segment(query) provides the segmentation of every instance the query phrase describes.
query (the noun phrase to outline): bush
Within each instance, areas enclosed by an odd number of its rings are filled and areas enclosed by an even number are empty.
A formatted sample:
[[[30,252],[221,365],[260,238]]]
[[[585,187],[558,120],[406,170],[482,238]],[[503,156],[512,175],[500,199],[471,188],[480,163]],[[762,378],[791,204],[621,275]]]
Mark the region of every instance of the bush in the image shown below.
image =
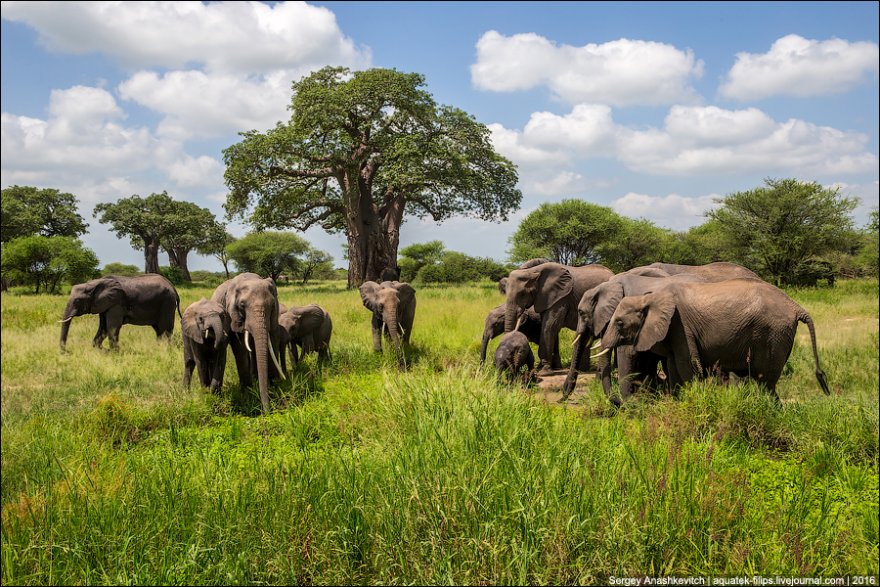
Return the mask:
[[[101,272],[102,276],[112,275],[123,276],[134,276],[141,275],[142,273],[137,266],[118,262],[113,262],[105,265]]]
[[[182,270],[178,267],[162,266],[160,269],[160,274],[170,281],[170,282],[176,286],[183,284],[185,282]]]
[[[24,284],[34,287],[34,293],[58,293],[61,282],[79,283],[90,280],[98,275],[98,259],[94,252],[84,247],[78,239],[72,237],[56,236],[51,237],[37,236],[28,236],[11,240],[3,247],[1,263],[3,282]]]
[[[461,283],[486,279],[496,281],[508,275],[509,271],[507,267],[488,258],[478,257],[473,257],[457,252],[445,252],[439,264],[426,265],[421,268],[416,276],[414,281],[418,283]]]

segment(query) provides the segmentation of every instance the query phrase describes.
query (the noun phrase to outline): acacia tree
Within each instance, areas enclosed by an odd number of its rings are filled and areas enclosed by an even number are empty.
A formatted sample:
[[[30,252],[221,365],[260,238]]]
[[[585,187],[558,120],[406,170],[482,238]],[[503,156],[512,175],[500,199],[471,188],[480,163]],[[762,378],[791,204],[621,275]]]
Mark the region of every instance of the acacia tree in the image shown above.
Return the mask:
[[[623,228],[623,219],[609,208],[574,199],[569,199],[556,203],[545,203],[525,218],[511,238],[512,249],[510,255],[511,261],[518,262],[537,257],[547,257],[556,262],[567,265],[577,265],[597,262],[601,260],[599,250],[602,244],[612,240]]]
[[[521,202],[515,166],[493,149],[488,128],[460,109],[437,104],[424,88],[424,76],[377,68],[353,73],[346,68],[327,67],[294,83],[290,120],[265,133],[254,131],[243,133],[243,140],[225,150],[226,182],[230,189],[225,206],[228,216],[245,217],[253,204],[249,220],[256,228],[292,228],[304,230],[316,224],[329,231],[344,231],[348,239],[349,287],[378,278],[385,267],[396,266],[400,227],[405,214],[441,221],[458,214],[496,221],[505,219]]]
[[[179,268],[185,281],[192,282],[188,267],[188,254],[195,249],[200,252],[210,250],[217,242],[216,235],[221,232],[225,232],[225,228],[218,223],[213,213],[209,210],[187,201],[172,201],[168,212],[162,219],[160,242],[163,249],[168,253],[170,266]]]
[[[815,182],[804,182],[793,179],[765,179],[766,186],[729,195],[719,201],[722,205],[706,214],[717,223],[717,228],[732,246],[744,264],[772,277],[778,283],[792,284],[797,282],[798,275],[821,255],[839,248],[851,238],[853,225],[850,215],[857,205],[855,199],[841,196],[838,188],[826,188]]]
[[[246,272],[251,272],[270,277],[277,281],[282,273],[297,273],[300,268],[300,257],[308,254],[310,247],[306,241],[292,232],[263,231],[250,233],[227,246],[227,250],[230,258],[236,265],[239,271]]]
[[[113,203],[101,203],[95,206],[94,215],[102,223],[111,225],[114,233],[120,238],[129,237],[133,248],[144,251],[145,261],[144,273],[160,273],[158,255],[163,233],[163,221],[173,208],[173,200],[164,192],[154,193],[144,199],[136,194]]]
[[[51,188],[40,189],[36,187],[14,185],[3,189],[0,198],[2,225],[0,229],[0,240],[5,243],[15,238],[33,235],[38,235],[47,237],[58,236],[78,237],[86,232],[87,224],[77,211],[77,199],[74,195]]]

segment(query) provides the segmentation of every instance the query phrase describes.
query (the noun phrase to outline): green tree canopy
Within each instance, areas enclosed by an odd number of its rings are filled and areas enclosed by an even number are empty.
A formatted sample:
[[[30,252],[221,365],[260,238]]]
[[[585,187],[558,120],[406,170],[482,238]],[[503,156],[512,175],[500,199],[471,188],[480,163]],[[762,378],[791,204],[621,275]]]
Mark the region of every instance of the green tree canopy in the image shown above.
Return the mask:
[[[225,150],[226,182],[230,189],[225,206],[229,217],[246,215],[253,205],[249,220],[257,228],[293,228],[304,230],[316,224],[330,231],[345,231],[348,240],[349,286],[377,279],[385,268],[396,265],[400,226],[405,214],[430,218],[439,222],[459,214],[490,220],[504,220],[521,202],[515,165],[494,151],[488,128],[460,109],[438,105],[425,89],[424,76],[377,68],[352,72],[345,68],[327,67],[293,83],[292,118],[265,133],[254,131],[243,133],[243,140]]]
[[[399,265],[401,269],[401,280],[406,281],[410,281],[414,279],[422,267],[439,263],[443,257],[445,250],[444,244],[440,240],[436,240],[423,243],[416,243],[401,249],[400,256]]]
[[[214,253],[213,248],[219,244],[219,234],[225,234],[225,227],[217,221],[213,213],[206,208],[202,208],[191,202],[172,200],[169,211],[162,219],[162,233],[160,237],[160,243],[163,249],[168,253],[170,266],[179,268],[183,279],[188,282],[192,281],[188,267],[188,254],[193,250],[204,251]]]
[[[77,211],[78,200],[74,195],[51,188],[41,189],[36,187],[15,185],[3,189],[0,201],[2,222],[0,228],[0,241],[5,243],[15,238],[33,235],[78,237],[86,232],[87,224]]]
[[[134,249],[145,251],[145,273],[160,273],[158,254],[160,247],[169,254],[169,266],[178,268],[183,280],[191,281],[187,264],[187,255],[194,249],[209,251],[217,244],[217,235],[225,231],[210,211],[191,202],[174,200],[164,191],[144,198],[136,194],[113,203],[102,203],[95,206],[94,213],[101,223],[111,225],[113,232],[120,238],[129,238]]]
[[[141,271],[135,265],[120,263],[122,262],[112,262],[105,265],[101,270],[101,275],[104,276],[112,275],[123,276],[134,276],[141,275]]]
[[[672,232],[658,227],[646,219],[633,220],[625,217],[620,217],[619,229],[607,235],[605,242],[597,245],[598,261],[617,273],[635,267],[650,264],[660,259]]]
[[[793,179],[765,179],[765,186],[729,195],[720,200],[720,207],[707,213],[709,217],[718,222],[717,226],[744,264],[779,283],[790,284],[797,283],[799,274],[810,269],[819,257],[844,246],[849,239],[853,225],[850,215],[856,205],[855,199],[841,196],[838,188],[826,188],[815,182],[803,182]]]
[[[307,255],[311,248],[308,242],[291,232],[283,232],[265,231],[251,233],[227,246],[228,255],[240,272],[251,272],[271,277],[277,281],[280,275],[285,273],[296,274],[301,270],[301,259]]]
[[[4,281],[34,286],[34,293],[58,293],[61,282],[66,281],[74,284],[84,282],[98,275],[98,259],[94,252],[84,247],[78,239],[66,236],[47,236],[33,235],[11,240],[3,246],[1,266]]]
[[[523,220],[511,239],[512,248],[510,252],[511,261],[520,262],[537,257],[546,257],[565,265],[578,265],[601,262],[600,246],[611,240],[622,231],[624,223],[620,216],[609,208],[575,199],[569,199],[556,203],[543,203]]]

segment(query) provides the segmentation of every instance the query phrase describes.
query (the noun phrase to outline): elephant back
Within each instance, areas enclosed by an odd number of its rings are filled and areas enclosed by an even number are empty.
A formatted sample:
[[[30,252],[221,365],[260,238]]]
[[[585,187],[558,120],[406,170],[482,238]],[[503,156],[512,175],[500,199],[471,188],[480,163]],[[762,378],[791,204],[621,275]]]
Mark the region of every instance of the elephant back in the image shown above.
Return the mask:
[[[585,292],[611,279],[615,275],[612,271],[600,264],[593,264],[577,267],[569,267],[569,271],[572,275],[572,292],[578,303]]]

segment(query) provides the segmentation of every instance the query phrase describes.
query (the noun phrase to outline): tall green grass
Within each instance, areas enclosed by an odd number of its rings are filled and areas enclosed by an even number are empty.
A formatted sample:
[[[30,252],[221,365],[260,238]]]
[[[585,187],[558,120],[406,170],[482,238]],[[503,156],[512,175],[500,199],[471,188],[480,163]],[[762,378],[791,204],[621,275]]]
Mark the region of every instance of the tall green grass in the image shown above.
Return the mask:
[[[124,326],[118,353],[90,348],[97,320],[74,319],[65,356],[56,348],[64,297],[3,297],[2,310],[2,582],[9,584],[149,583],[174,584],[311,583],[355,584],[598,583],[610,577],[646,574],[827,576],[878,574],[878,420],[877,282],[843,282],[833,289],[792,291],[816,320],[820,355],[834,394],[824,397],[813,374],[812,354],[801,333],[780,386],[781,406],[755,386],[693,382],[677,398],[642,395],[615,411],[595,383],[577,406],[546,405],[530,393],[497,382],[490,369],[477,366],[483,318],[501,299],[493,285],[420,289],[408,372],[398,372],[393,356],[372,353],[368,315],[357,294],[329,285],[280,289],[284,304],[321,303],[334,317],[333,361],[321,371],[310,356],[292,378],[274,388],[275,412],[257,417],[259,399],[239,396],[232,365],[221,394],[181,389],[182,353],[178,331],[170,344],[157,342],[151,329]],[[211,290],[181,289],[184,306]]]

